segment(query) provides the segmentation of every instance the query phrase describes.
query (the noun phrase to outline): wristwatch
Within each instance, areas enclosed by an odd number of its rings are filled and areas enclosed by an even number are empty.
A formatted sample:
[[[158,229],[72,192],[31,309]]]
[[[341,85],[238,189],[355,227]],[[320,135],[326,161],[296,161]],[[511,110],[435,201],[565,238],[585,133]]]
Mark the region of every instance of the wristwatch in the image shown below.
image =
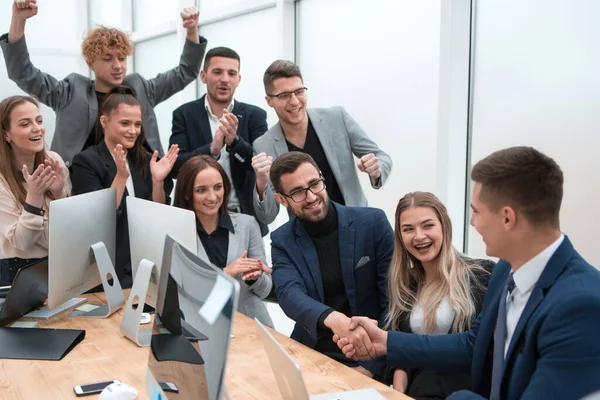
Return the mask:
[[[42,208],[35,207],[27,203],[24,203],[23,208],[26,211],[30,213],[35,215],[44,216],[45,214],[45,210]]]

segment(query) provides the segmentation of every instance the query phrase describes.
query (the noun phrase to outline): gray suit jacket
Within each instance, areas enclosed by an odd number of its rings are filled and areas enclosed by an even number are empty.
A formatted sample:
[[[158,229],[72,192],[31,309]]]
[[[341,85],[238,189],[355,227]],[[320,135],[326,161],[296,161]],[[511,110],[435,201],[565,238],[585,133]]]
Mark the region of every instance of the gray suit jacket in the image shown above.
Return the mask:
[[[353,155],[360,157],[373,152],[379,160],[381,172],[381,178],[376,180],[371,179],[372,188],[378,189],[382,186],[391,172],[392,164],[392,159],[371,140],[354,119],[348,114],[344,108],[339,106],[329,108],[307,109],[308,115],[325,153],[328,162],[337,181],[347,206],[367,206],[367,200],[358,179],[358,171]],[[275,159],[280,155],[288,152],[286,141],[279,122],[262,136],[256,139],[253,144],[255,155],[264,152]],[[273,222],[279,211],[279,203],[275,200],[273,187],[270,183],[261,201],[258,196],[258,192],[254,189],[254,205],[257,219],[266,224]]]
[[[235,233],[229,233],[229,243],[227,259],[227,264],[231,263],[241,256],[244,251],[248,250],[247,257],[261,260],[267,266],[264,244],[259,225],[253,217],[248,215],[235,213],[229,213],[232,221]],[[238,311],[251,318],[257,318],[264,324],[270,327],[274,327],[265,305],[262,300],[270,293],[273,285],[271,275],[264,273],[251,286],[247,285],[241,278],[241,274],[236,277],[240,285],[240,296],[238,304]],[[198,240],[198,256],[207,263],[211,263],[199,237]]]
[[[74,156],[81,151],[89,133],[95,125],[98,118],[98,105],[94,85],[94,81],[85,76],[75,73],[70,74],[60,81],[52,76],[37,69],[31,62],[25,38],[9,44],[7,34],[0,37],[0,43],[3,53],[9,78],[13,81],[24,91],[37,98],[56,112],[56,127],[52,142],[51,149],[61,155],[66,165],[70,167]],[[122,84],[134,89],[142,106],[143,124],[146,139],[153,150],[159,150],[160,156],[164,153],[160,140],[157,122],[153,108],[157,105],[182,89],[198,77],[207,42],[202,36],[199,44],[186,40],[179,65],[148,80],[136,73],[127,75]]]

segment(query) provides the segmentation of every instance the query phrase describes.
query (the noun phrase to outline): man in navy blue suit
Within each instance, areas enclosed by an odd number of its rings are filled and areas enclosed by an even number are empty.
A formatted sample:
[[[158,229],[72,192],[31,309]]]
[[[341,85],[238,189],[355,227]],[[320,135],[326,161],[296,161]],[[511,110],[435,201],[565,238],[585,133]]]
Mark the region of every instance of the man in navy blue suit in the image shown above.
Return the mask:
[[[472,371],[472,391],[455,392],[449,399],[579,399],[600,389],[600,273],[579,255],[569,240],[560,230],[559,215],[563,192],[563,173],[554,160],[530,147],[513,147],[493,153],[476,164],[472,171],[473,187],[471,224],[482,235],[488,255],[501,258],[490,279],[482,311],[470,331],[454,335],[430,336],[381,331],[367,318],[354,318],[349,329],[360,327],[367,330],[378,355],[386,354],[391,366],[461,370]],[[347,356],[364,358],[354,351],[351,340],[334,338]]]
[[[177,144],[180,150],[178,158],[172,171],[172,177],[175,179],[181,165],[191,157],[202,154],[211,155],[218,159],[231,181],[232,185],[228,207],[229,211],[238,212],[255,216],[253,201],[253,189],[257,178],[251,165],[253,153],[252,143],[267,131],[266,112],[261,108],[234,100],[234,93],[240,82],[240,57],[234,50],[224,47],[216,47],[207,52],[203,69],[200,73],[200,77],[207,89],[207,94],[196,100],[182,105],[173,112],[172,129],[170,145]],[[259,221],[259,226],[264,237],[268,231],[267,226]]]
[[[271,234],[273,267],[272,275],[279,303],[285,314],[296,322],[291,338],[352,367],[369,376],[382,376],[386,361],[380,358],[366,362],[359,362],[345,357],[332,340],[333,334],[350,335],[357,344],[357,351],[363,356],[376,356],[367,334],[362,328],[349,332],[350,318],[355,315],[366,316],[383,322],[388,303],[386,280],[394,244],[393,231],[383,211],[366,207],[345,207],[330,201],[322,174],[311,156],[302,152],[288,152],[278,157],[271,166],[270,175],[277,202],[291,210],[296,217],[285,224]]]

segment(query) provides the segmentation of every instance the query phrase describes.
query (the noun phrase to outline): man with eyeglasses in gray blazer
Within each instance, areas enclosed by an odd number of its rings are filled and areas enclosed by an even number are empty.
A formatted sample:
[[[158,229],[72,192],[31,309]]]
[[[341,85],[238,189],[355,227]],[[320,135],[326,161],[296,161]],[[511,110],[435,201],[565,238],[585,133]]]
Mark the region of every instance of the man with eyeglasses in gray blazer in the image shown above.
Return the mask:
[[[341,107],[307,109],[307,92],[299,67],[290,61],[277,60],[268,67],[263,78],[268,105],[274,109],[280,121],[253,143],[254,153],[252,164],[256,174],[256,189],[254,193],[254,205],[257,219],[266,224],[272,223],[279,213],[279,204],[275,201],[273,187],[269,183],[269,173],[273,160],[279,156],[290,151],[299,151],[311,155],[322,173],[329,196],[336,203],[349,206],[367,206],[367,200],[359,181],[357,170],[369,174],[371,186],[375,189],[381,188],[392,170],[392,159],[371,140],[353,118]],[[360,159],[355,167],[353,155]]]

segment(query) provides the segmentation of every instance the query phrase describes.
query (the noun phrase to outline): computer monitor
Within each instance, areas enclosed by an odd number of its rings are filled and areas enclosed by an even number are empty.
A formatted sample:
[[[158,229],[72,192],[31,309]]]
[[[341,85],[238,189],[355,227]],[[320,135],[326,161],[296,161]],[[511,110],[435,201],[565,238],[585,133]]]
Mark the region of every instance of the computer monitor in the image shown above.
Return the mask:
[[[157,295],[157,285],[162,263],[165,239],[168,234],[196,255],[197,253],[196,217],[193,211],[170,206],[129,196],[126,198],[132,271],[134,280],[121,324],[121,333],[142,347],[150,344],[151,330],[140,330],[140,321],[142,314],[142,307],[134,308],[134,301],[155,307]]]
[[[203,261],[183,246],[167,235],[158,291],[145,389],[151,398],[168,398],[162,387],[168,388],[172,384],[178,391],[181,398],[216,400],[222,399],[225,393],[224,384],[225,371],[231,333],[239,296],[239,283],[219,269]],[[207,340],[188,340],[183,333],[185,327],[197,337],[205,337]]]
[[[114,269],[116,233],[116,190],[109,188],[50,202],[49,211],[48,308],[54,309],[97,286],[102,283],[107,300],[107,305],[86,305],[87,310],[75,310],[70,316],[95,317],[107,317],[121,307],[125,302],[122,289]]]

